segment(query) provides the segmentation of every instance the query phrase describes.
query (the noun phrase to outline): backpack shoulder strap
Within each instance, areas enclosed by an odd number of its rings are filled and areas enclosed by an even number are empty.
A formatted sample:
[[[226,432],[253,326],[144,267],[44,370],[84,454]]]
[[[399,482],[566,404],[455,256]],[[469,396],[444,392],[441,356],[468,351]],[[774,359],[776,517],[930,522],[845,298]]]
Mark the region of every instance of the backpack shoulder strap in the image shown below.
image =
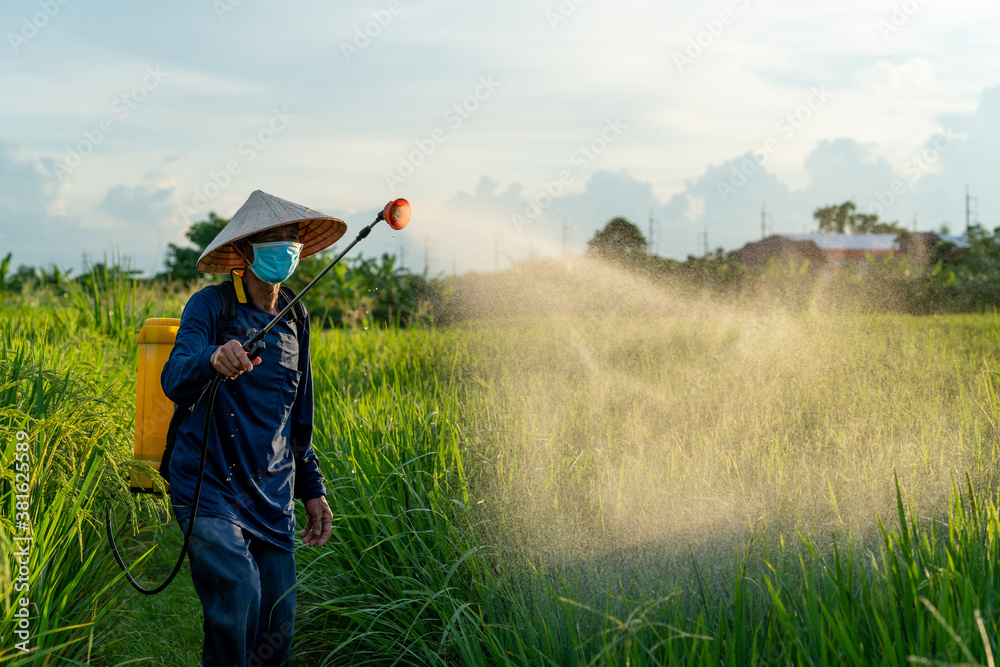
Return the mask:
[[[217,286],[217,290],[222,301],[222,307],[216,327],[216,344],[220,345],[224,342],[222,339],[229,322],[232,318],[235,312],[235,294],[231,282],[225,282]]]
[[[295,304],[290,312],[291,318],[293,321],[300,322],[308,322],[308,313],[302,301],[300,300]],[[285,297],[285,303],[290,302],[297,294],[289,287],[283,285],[280,289],[280,293]]]
[[[189,413],[188,409],[182,406],[177,406],[170,420],[165,440],[164,450],[159,467],[159,475],[169,484],[169,468],[176,439],[177,432],[181,424]]]
[[[220,345],[224,343],[222,339],[229,322],[234,316],[237,303],[248,303],[243,283],[243,269],[233,269],[230,273],[232,280],[220,284],[215,287],[222,301],[222,307],[216,330],[216,343]]]

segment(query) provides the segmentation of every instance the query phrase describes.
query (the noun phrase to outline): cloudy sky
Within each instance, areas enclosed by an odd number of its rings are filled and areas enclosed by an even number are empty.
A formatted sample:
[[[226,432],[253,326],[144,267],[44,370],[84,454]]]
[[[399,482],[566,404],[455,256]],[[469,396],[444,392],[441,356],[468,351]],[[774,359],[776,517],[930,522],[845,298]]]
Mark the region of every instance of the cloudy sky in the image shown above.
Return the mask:
[[[0,253],[13,252],[15,265],[59,264],[79,272],[83,257],[122,252],[146,272],[160,271],[167,243],[184,243],[184,230],[212,210],[228,218],[256,188],[346,219],[352,236],[390,198],[406,196],[414,206],[414,220],[402,234],[382,227],[358,248],[364,255],[405,252],[407,266],[420,271],[429,256],[431,271],[490,270],[535,255],[582,251],[594,231],[618,214],[647,229],[653,215],[655,250],[676,259],[718,245],[730,250],[760,236],[762,205],[768,233],[810,230],[814,208],[851,199],[862,209],[924,229],[964,229],[966,185],[984,226],[1000,226],[996,157],[1000,154],[1000,6],[993,2],[724,0],[708,2],[557,0],[462,3],[452,0],[367,0],[352,3],[179,0],[167,3],[114,3],[95,0],[6,0],[0,7],[0,235]]]

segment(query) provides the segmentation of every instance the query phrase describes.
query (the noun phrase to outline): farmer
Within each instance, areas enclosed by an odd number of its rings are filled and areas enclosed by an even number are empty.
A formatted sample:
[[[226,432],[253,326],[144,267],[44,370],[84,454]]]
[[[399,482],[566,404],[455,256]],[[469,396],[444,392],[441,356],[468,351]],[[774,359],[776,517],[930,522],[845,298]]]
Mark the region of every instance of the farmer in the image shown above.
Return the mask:
[[[300,535],[307,546],[321,547],[330,536],[332,519],[322,475],[312,446],[313,406],[308,317],[296,319],[292,310],[266,334],[261,354],[251,361],[240,344],[263,327],[287,304],[279,286],[293,274],[299,260],[331,245],[347,231],[344,222],[256,190],[199,258],[198,269],[206,273],[233,273],[236,306],[223,332],[217,331],[223,318],[223,302],[219,286],[206,287],[193,295],[184,309],[174,347],[160,377],[165,395],[180,406],[192,404],[216,371],[229,378],[219,386],[208,436],[208,455],[198,510],[189,550],[192,579],[204,611],[203,665],[258,667],[289,664],[295,613],[294,499],[303,501],[308,519]],[[199,463],[206,397],[201,398],[179,427],[168,467],[171,502],[182,530],[187,530]]]

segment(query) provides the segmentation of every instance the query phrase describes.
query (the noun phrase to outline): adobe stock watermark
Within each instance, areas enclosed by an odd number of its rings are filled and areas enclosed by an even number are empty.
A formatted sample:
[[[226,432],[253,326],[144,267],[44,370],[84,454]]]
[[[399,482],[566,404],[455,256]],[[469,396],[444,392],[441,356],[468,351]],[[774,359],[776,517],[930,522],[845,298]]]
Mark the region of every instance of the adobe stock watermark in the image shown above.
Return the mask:
[[[54,165],[53,171],[60,182],[69,174],[76,170],[117,128],[116,121],[125,122],[132,114],[149,96],[152,91],[156,90],[169,75],[158,66],[149,66],[140,82],[114,99],[110,106],[110,115],[103,118],[93,127],[82,132],[83,138],[74,145],[66,146],[65,156]]]
[[[385,29],[391,24],[395,17],[401,13],[403,8],[400,0],[390,0],[384,9],[369,12],[372,18],[361,25],[355,26],[350,42],[340,42],[340,49],[345,59],[349,63],[371,45],[372,41],[380,36]]]
[[[15,522],[14,549],[12,553],[11,573],[14,577],[11,591],[18,596],[11,595],[15,608],[12,625],[16,651],[28,653],[31,636],[30,609],[30,585],[31,569],[30,564],[31,548],[34,538],[31,520],[31,502],[30,495],[33,467],[29,434],[23,430],[16,433],[17,441],[14,447],[14,482],[11,486],[14,493],[14,518]]]
[[[241,174],[246,164],[252,163],[277,137],[289,127],[295,116],[287,111],[286,106],[281,109],[274,108],[268,121],[256,132],[245,137],[235,148],[235,153],[240,159],[229,159],[217,170],[209,170],[207,181],[200,187],[195,187],[190,201],[181,203],[181,214],[187,217],[204,213],[212,202],[232,183],[233,178]]]
[[[926,2],[926,0],[905,0],[898,4],[893,4],[888,17],[877,20],[876,25],[884,40],[888,41],[891,35],[899,31],[910,19]]]
[[[942,154],[946,153],[954,144],[957,138],[950,128],[945,128],[930,139],[926,148],[906,161],[903,166],[903,173],[908,179],[894,179],[885,189],[873,191],[873,198],[867,207],[868,213],[884,216],[897,202],[900,197],[904,194],[925,174],[931,170]]]
[[[685,68],[691,65],[716,43],[725,31],[727,26],[731,25],[736,21],[737,15],[733,10],[726,8],[720,11],[717,16],[702,22],[703,29],[690,38],[682,51],[673,51],[672,58],[679,73],[683,74]],[[734,0],[734,4],[737,10],[743,11],[750,7],[751,0]]]
[[[778,152],[782,142],[790,139],[812,118],[814,113],[820,110],[833,96],[823,85],[812,87],[804,103],[782,116],[774,126],[780,137],[771,136],[764,140],[761,145],[751,151],[751,155],[738,164],[732,166],[728,180],[720,180],[715,184],[720,197],[724,203],[751,179],[766,163],[770,156]]]
[[[20,29],[18,32],[9,31],[7,35],[8,40],[15,55],[44,29],[60,12],[63,6],[67,5],[72,0],[40,0],[36,3],[40,11],[22,17]]]
[[[483,103],[490,99],[503,84],[490,76],[480,76],[476,86],[471,93],[444,111],[441,117],[448,127],[436,127],[425,137],[414,140],[415,149],[405,155],[401,154],[397,156],[397,167],[393,170],[384,172],[384,177],[387,185],[394,193],[397,186],[403,183],[436,152],[438,146],[447,142],[451,133],[457,130],[480,109]]]
[[[273,664],[274,656],[282,656],[286,654],[293,631],[293,623],[287,620],[282,620],[270,633],[266,633],[262,636],[263,642],[252,650],[247,651],[246,663],[247,667],[260,667],[266,664]]]
[[[233,12],[243,4],[243,0],[213,0],[212,6],[220,22],[225,20],[226,15]]]
[[[516,231],[523,232],[527,225],[536,222],[545,210],[575,182],[575,175],[571,169],[562,169],[553,179],[543,181],[535,195],[528,198],[524,203],[522,209],[510,217]],[[570,165],[575,166],[577,173],[585,172],[607,151],[609,147],[619,139],[629,126],[616,116],[613,120],[608,118],[599,133],[589,141],[579,146],[569,158]]]
[[[575,14],[578,8],[587,2],[587,0],[561,0],[555,9],[546,10],[545,15],[550,28],[554,30],[561,24],[566,22],[569,18]]]

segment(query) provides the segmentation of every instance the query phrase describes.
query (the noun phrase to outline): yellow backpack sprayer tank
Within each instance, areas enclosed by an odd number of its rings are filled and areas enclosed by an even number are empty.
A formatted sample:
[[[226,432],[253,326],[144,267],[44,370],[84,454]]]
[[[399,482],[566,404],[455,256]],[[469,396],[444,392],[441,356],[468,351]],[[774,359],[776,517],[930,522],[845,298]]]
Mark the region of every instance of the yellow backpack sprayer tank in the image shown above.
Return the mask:
[[[174,412],[174,403],[164,395],[160,381],[160,375],[174,344],[180,321],[175,318],[152,318],[146,320],[137,337],[138,349],[138,364],[134,454],[134,460],[148,464],[159,472],[170,422]],[[130,480],[130,490],[134,493],[161,493],[165,490],[162,481],[156,483],[147,475],[133,469]]]

